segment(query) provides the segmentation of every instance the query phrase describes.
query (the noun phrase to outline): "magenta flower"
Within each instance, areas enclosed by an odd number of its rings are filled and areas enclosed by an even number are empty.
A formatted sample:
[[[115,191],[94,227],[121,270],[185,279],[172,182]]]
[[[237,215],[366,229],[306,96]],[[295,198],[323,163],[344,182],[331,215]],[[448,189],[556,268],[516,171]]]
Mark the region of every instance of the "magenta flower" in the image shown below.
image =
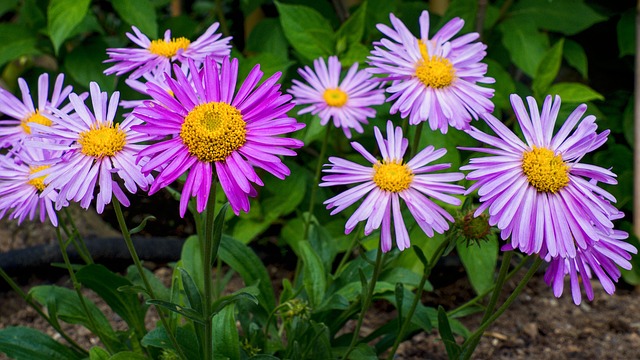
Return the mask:
[[[577,256],[576,246],[579,250],[587,250],[590,242],[612,232],[613,224],[609,218],[618,211],[608,201],[615,202],[615,198],[590,180],[616,185],[615,174],[608,170],[597,166],[579,163],[584,155],[600,147],[606,141],[609,131],[598,134],[594,116],[590,115],[581,120],[586,110],[586,105],[581,105],[566,119],[554,137],[553,132],[561,102],[557,95],[554,102],[551,96],[547,96],[540,113],[534,98],[528,97],[529,113],[525,108],[520,96],[512,95],[511,102],[525,139],[523,141],[491,114],[484,114],[485,121],[497,136],[488,135],[472,126],[468,133],[474,138],[493,147],[491,148],[463,148],[468,150],[486,153],[492,156],[471,159],[469,165],[463,166],[461,170],[471,170],[466,179],[478,181],[467,190],[467,194],[477,190],[482,203],[476,212],[476,216],[488,209],[490,226],[496,225],[501,231],[502,240],[511,236],[511,246],[527,254],[538,253],[544,257],[548,251],[551,257],[573,258]]]
[[[463,28],[464,22],[461,18],[454,18],[438,31],[433,38],[429,39],[429,15],[427,11],[423,11],[420,17],[420,38],[416,38],[398,18],[390,14],[393,29],[383,24],[378,24],[378,29],[387,37],[376,43],[369,59],[371,73],[388,75],[381,81],[393,81],[387,92],[393,94],[386,101],[395,101],[390,110],[391,114],[399,112],[403,118],[409,117],[410,124],[416,124],[428,120],[431,130],[440,129],[441,133],[446,133],[449,125],[459,129],[467,129],[472,118],[476,119],[484,113],[493,111],[494,106],[490,100],[495,90],[479,86],[478,83],[495,83],[494,78],[486,77],[487,65],[479,62],[486,56],[486,45],[480,42],[472,42],[479,38],[479,33],[472,33],[450,40]]]
[[[376,111],[371,106],[383,104],[385,98],[382,89],[377,89],[378,83],[371,81],[371,76],[365,71],[358,71],[358,63],[353,64],[342,81],[340,83],[341,63],[335,55],[328,58],[328,67],[323,58],[314,60],[314,70],[307,66],[297,71],[308,84],[303,83],[294,79],[292,88],[288,92],[294,96],[293,102],[297,105],[310,105],[301,109],[298,114],[310,113],[319,116],[323,127],[333,118],[333,124],[338,128],[342,128],[346,137],[351,138],[351,128],[360,133],[364,131],[361,124],[368,124],[367,119],[375,117]]]
[[[22,94],[22,101],[6,90],[0,88],[0,110],[11,118],[7,119],[0,119],[0,147],[9,147],[16,146],[31,133],[30,123],[35,123],[47,126],[53,125],[51,121],[45,114],[51,113],[51,108],[59,109],[63,113],[68,113],[72,110],[72,106],[68,102],[66,106],[61,106],[67,99],[72,90],[72,86],[63,87],[64,78],[64,74],[59,74],[56,79],[50,100],[49,97],[49,75],[45,73],[38,77],[38,92],[37,107],[35,107],[31,97],[30,90],[25,80],[21,78],[18,79],[19,86]]]
[[[150,137],[132,130],[132,126],[142,123],[137,119],[129,116],[121,124],[113,123],[119,103],[119,92],[114,92],[109,100],[106,92],[101,92],[97,83],[92,82],[90,86],[93,114],[76,94],[70,94],[69,98],[77,116],[70,116],[58,110],[53,110],[55,117],[49,115],[50,119],[61,127],[51,128],[38,124],[32,125],[34,139],[24,143],[30,146],[52,150],[67,151],[56,165],[38,172],[37,176],[46,176],[43,183],[48,186],[43,190],[41,196],[46,196],[55,190],[60,190],[55,204],[58,210],[69,201],[79,202],[86,210],[94,197],[95,186],[99,185],[96,204],[97,213],[102,213],[106,204],[110,204],[113,195],[125,206],[129,206],[129,201],[118,183],[114,178],[114,173],[123,180],[125,188],[132,194],[139,188],[146,190],[152,178],[141,173],[140,165],[136,165],[135,158],[138,152],[145,147],[141,142],[148,141]]]
[[[41,222],[45,221],[47,217],[54,226],[58,225],[57,217],[53,205],[57,195],[56,190],[40,196],[45,188],[44,180],[45,176],[39,176],[40,171],[49,168],[52,160],[59,158],[60,154],[56,152],[52,152],[23,145],[17,152],[6,155],[0,155],[0,217],[4,217],[8,212],[11,219],[17,219],[19,224],[27,218],[32,221],[37,215]]]
[[[153,83],[148,84],[148,93],[154,99],[135,109],[133,115],[146,122],[135,129],[153,136],[161,136],[166,139],[150,146],[141,152],[139,156],[150,156],[150,161],[141,168],[146,174],[158,169],[159,173],[150,190],[150,195],[170,184],[183,174],[188,171],[180,203],[180,215],[185,214],[189,198],[195,196],[197,200],[197,211],[202,212],[206,208],[214,170],[235,214],[241,211],[249,212],[249,196],[257,196],[253,183],[262,187],[263,183],[253,167],[258,167],[281,179],[290,174],[290,170],[282,162],[278,155],[295,156],[293,149],[303,146],[302,141],[278,136],[302,129],[304,125],[285,115],[293,106],[290,95],[282,95],[277,82],[281,74],[277,73],[257,86],[263,74],[256,65],[236,92],[238,68],[238,59],[224,58],[220,67],[214,57],[207,57],[202,70],[197,69],[194,62],[189,62],[192,82],[174,65],[175,79],[167,76],[166,80],[174,96]]]
[[[214,32],[219,28],[219,23],[214,23],[196,40],[192,42],[184,37],[172,38],[170,29],[166,31],[163,39],[151,40],[134,26],[132,26],[134,34],[126,33],[127,37],[141,48],[110,48],[106,50],[110,58],[104,63],[116,63],[103,72],[108,75],[115,73],[118,76],[128,72],[133,71],[129,78],[138,78],[144,74],[153,71],[159,73],[170,72],[172,62],[177,61],[184,63],[189,59],[194,60],[197,64],[201,64],[207,56],[213,57],[216,61],[221,62],[222,58],[229,55],[231,46],[229,44],[231,37],[221,38],[222,34]]]
[[[401,127],[394,128],[392,122],[388,120],[386,141],[378,128],[374,127],[375,136],[383,159],[379,161],[361,145],[355,141],[351,143],[354,149],[373,165],[365,166],[340,158],[330,157],[328,168],[322,171],[331,174],[323,176],[321,186],[360,184],[324,202],[333,215],[344,210],[361,199],[366,198],[345,224],[345,233],[350,233],[360,221],[367,221],[364,230],[366,235],[381,227],[381,248],[384,253],[392,248],[391,221],[393,215],[396,243],[400,251],[410,247],[410,238],[401,211],[400,199],[404,200],[411,214],[424,232],[431,237],[435,232],[442,233],[450,227],[447,220],[453,222],[454,218],[431,198],[453,205],[461,205],[460,199],[447,194],[461,194],[465,191],[462,186],[446,183],[458,181],[464,178],[463,173],[432,173],[449,168],[450,164],[427,165],[440,158],[446,153],[446,149],[435,150],[433,146],[425,148],[405,164],[403,158],[409,141],[403,137]]]

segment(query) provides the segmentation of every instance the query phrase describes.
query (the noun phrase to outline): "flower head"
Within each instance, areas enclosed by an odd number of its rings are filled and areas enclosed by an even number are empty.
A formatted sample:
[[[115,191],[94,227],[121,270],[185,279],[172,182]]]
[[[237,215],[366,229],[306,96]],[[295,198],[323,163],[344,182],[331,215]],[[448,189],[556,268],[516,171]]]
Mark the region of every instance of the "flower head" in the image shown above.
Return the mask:
[[[322,125],[326,125],[332,118],[334,126],[342,128],[347,138],[351,137],[351,129],[355,129],[359,133],[363,132],[362,124],[368,124],[367,118],[375,117],[376,111],[370,106],[382,104],[385,98],[382,89],[377,89],[378,83],[371,81],[371,76],[365,71],[358,71],[358,63],[353,64],[342,81],[340,81],[341,63],[335,55],[328,58],[328,67],[323,58],[315,59],[313,70],[307,66],[297,71],[308,84],[303,83],[297,80],[293,80],[293,86],[289,91],[294,97],[293,102],[297,105],[310,105],[301,109],[297,114],[311,113],[320,117]]]
[[[58,226],[57,217],[53,205],[57,195],[55,191],[50,192],[45,195],[40,196],[46,187],[44,180],[46,176],[40,176],[40,171],[56,165],[46,165],[61,155],[57,152],[53,152],[27,146],[21,146],[19,150],[12,152],[7,155],[0,155],[0,217],[4,217],[7,212],[10,219],[17,219],[20,224],[26,218],[33,220],[37,214],[40,221],[44,222],[47,217],[54,226]]]
[[[410,124],[417,124],[428,119],[431,130],[440,129],[441,133],[446,133],[449,125],[459,129],[467,129],[472,118],[476,119],[485,112],[491,112],[494,106],[490,99],[495,90],[479,86],[478,83],[494,83],[494,78],[486,77],[487,65],[480,62],[486,54],[486,45],[480,42],[472,42],[479,38],[479,33],[472,33],[450,40],[463,28],[464,22],[461,18],[454,18],[438,31],[433,38],[429,38],[429,15],[427,11],[423,11],[420,17],[420,38],[416,38],[398,18],[391,13],[390,17],[393,28],[379,23],[378,28],[387,37],[376,43],[369,59],[371,67],[369,71],[375,74],[384,74],[388,77],[379,79],[393,81],[387,92],[393,95],[386,100],[395,102],[389,111],[393,114],[399,111],[403,118],[409,117]]]
[[[189,170],[184,186],[180,203],[180,214],[184,215],[190,197],[195,196],[197,200],[197,210],[203,212],[206,206],[214,171],[235,213],[249,210],[248,196],[257,196],[253,183],[262,187],[263,183],[253,167],[258,167],[281,179],[290,174],[290,170],[282,162],[278,155],[294,156],[294,149],[304,145],[298,140],[278,136],[302,129],[304,125],[285,115],[293,106],[290,95],[281,95],[277,81],[281,74],[277,73],[257,86],[263,74],[257,66],[253,68],[237,92],[235,91],[238,71],[238,59],[224,58],[220,67],[212,56],[205,60],[203,69],[199,71],[193,61],[189,61],[192,82],[174,65],[175,79],[166,75],[166,80],[174,96],[153,83],[148,84],[147,92],[154,99],[135,109],[133,115],[146,122],[137,130],[155,136],[161,136],[166,139],[150,146],[141,152],[139,156],[150,156],[150,161],[141,168],[146,174],[159,169],[159,174],[149,190],[151,194],[170,184]]]
[[[163,73],[170,70],[172,61],[186,62],[188,58],[193,60],[197,63],[202,63],[207,56],[211,56],[218,62],[230,54],[230,37],[220,39],[223,34],[215,33],[219,26],[218,22],[214,23],[196,40],[192,42],[184,37],[172,38],[170,29],[166,31],[163,38],[152,41],[137,28],[132,26],[134,34],[126,33],[127,37],[141,48],[111,48],[106,50],[110,58],[104,63],[117,63],[103,72],[108,75],[113,74],[120,75],[132,71],[130,78],[138,78],[146,73],[151,72]]]
[[[49,75],[45,73],[38,77],[38,92],[37,106],[34,106],[31,96],[29,87],[24,79],[20,78],[18,80],[19,85],[22,95],[22,101],[9,92],[0,87],[0,110],[11,118],[9,119],[0,119],[0,147],[7,147],[16,146],[29,135],[31,134],[31,124],[35,123],[47,126],[52,126],[52,121],[45,115],[51,113],[51,108],[59,109],[60,112],[67,114],[72,110],[72,106],[69,104],[61,106],[67,99],[72,90],[72,86],[63,87],[64,78],[64,74],[59,74],[56,79],[54,87],[49,99]]]
[[[461,205],[460,199],[447,194],[462,194],[465,189],[461,186],[447,183],[458,181],[464,178],[463,173],[432,173],[449,168],[450,164],[427,165],[440,158],[446,153],[446,149],[435,150],[433,146],[425,148],[406,163],[403,158],[408,145],[408,140],[404,138],[400,127],[394,128],[392,122],[387,122],[387,139],[384,139],[378,127],[374,128],[375,135],[383,160],[378,160],[358,143],[352,141],[352,147],[373,165],[365,166],[341,158],[329,157],[328,169],[322,170],[330,175],[323,176],[321,186],[330,186],[354,184],[358,185],[326,201],[327,209],[332,209],[332,215],[344,210],[364,197],[364,201],[352,215],[345,225],[346,233],[350,233],[360,221],[366,221],[365,234],[369,234],[375,229],[381,228],[381,248],[384,253],[392,248],[391,225],[392,215],[395,232],[395,238],[398,247],[401,251],[410,246],[410,240],[401,211],[400,199],[404,200],[410,212],[423,231],[429,236],[433,236],[435,232],[442,233],[450,227],[447,221],[453,222],[454,218],[445,210],[430,198],[454,205]]]
[[[46,176],[44,183],[47,187],[40,196],[45,196],[55,189],[60,191],[55,205],[58,209],[69,201],[80,202],[81,207],[88,208],[94,196],[95,185],[99,185],[96,204],[97,213],[101,213],[114,196],[126,207],[130,202],[114,177],[116,173],[124,182],[124,187],[133,194],[139,188],[146,190],[152,177],[142,175],[140,165],[135,164],[135,156],[146,145],[138,144],[151,138],[132,130],[132,126],[140,123],[139,119],[129,116],[121,123],[113,123],[119,103],[119,92],[114,92],[109,100],[106,92],[101,92],[97,83],[91,82],[90,87],[93,114],[75,93],[68,96],[77,116],[71,116],[56,110],[52,111],[57,117],[50,116],[51,120],[56,122],[61,128],[50,128],[37,124],[32,126],[34,130],[34,139],[26,143],[27,145],[51,150],[66,151],[60,162],[55,166],[41,171],[39,176]]]
[[[494,148],[462,148],[494,155],[489,157],[473,158],[461,170],[472,170],[466,178],[477,181],[466,193],[477,190],[482,204],[475,213],[476,217],[488,208],[490,224],[500,228],[502,240],[511,236],[511,246],[529,254],[538,253],[545,257],[547,251],[551,257],[575,258],[577,249],[587,250],[589,242],[600,238],[598,231],[605,234],[611,233],[613,226],[610,217],[618,211],[609,202],[615,202],[615,197],[596,185],[592,180],[615,185],[615,174],[601,167],[579,163],[583,156],[605,144],[609,130],[598,134],[594,116],[590,115],[582,119],[587,107],[583,104],[575,109],[562,125],[557,133],[553,134],[561,101],[557,95],[554,102],[551,96],[546,97],[541,113],[534,98],[528,97],[529,113],[519,96],[511,95],[511,102],[524,137],[524,142],[490,113],[483,116],[497,137],[485,133],[473,127],[467,132],[470,136]]]

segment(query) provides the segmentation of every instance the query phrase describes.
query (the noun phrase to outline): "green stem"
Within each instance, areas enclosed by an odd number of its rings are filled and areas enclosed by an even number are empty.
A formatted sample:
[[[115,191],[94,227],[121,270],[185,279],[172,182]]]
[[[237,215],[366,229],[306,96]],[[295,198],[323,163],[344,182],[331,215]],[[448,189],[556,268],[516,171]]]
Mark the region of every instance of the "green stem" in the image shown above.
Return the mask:
[[[66,249],[67,245],[62,239],[59,227],[56,227],[56,234],[58,242],[62,255],[65,265],[68,271],[74,288],[81,304],[81,306],[88,320],[91,327],[91,331],[94,331],[98,337],[102,340],[102,334],[98,332],[95,320],[87,305],[84,297],[81,292],[81,285],[77,279],[68,256],[67,250]],[[115,352],[111,348],[109,342],[102,341],[109,352],[113,354]]]
[[[83,236],[81,236],[79,231],[67,207],[65,207],[64,210],[67,219],[72,228],[73,232],[73,233],[77,238],[79,241],[79,245],[84,253],[85,253],[88,260],[88,264],[93,262],[90,252],[87,247]],[[80,253],[79,249],[78,250]]]
[[[80,244],[76,239],[80,237],[74,224],[73,226],[74,230],[70,232],[63,220],[59,218],[59,225],[67,237],[71,242],[76,250],[78,254],[86,264],[92,264],[93,261],[89,252],[86,248],[83,240]],[[73,220],[69,215],[67,210],[65,207],[66,220],[73,224]]]
[[[346,264],[353,250],[358,243],[360,239],[361,230],[362,226],[362,222],[359,222],[355,230],[352,240],[337,267],[333,278],[337,278],[343,270],[343,268]]]
[[[204,298],[203,315],[205,320],[204,327],[204,360],[210,360],[213,355],[213,332],[211,316],[213,298],[212,293],[212,262],[215,255],[213,252],[213,239],[215,218],[216,198],[216,178],[214,177],[211,183],[210,192],[205,212],[204,236],[199,239],[203,247],[202,256],[204,291]]]
[[[484,323],[490,317],[494,310],[496,305],[503,286],[505,282],[508,271],[513,253],[512,251],[506,251],[504,253],[502,262],[497,280],[496,279],[495,289],[492,294],[488,304],[485,310],[481,323]]]
[[[230,32],[229,27],[226,20],[223,7],[222,0],[216,0],[216,10],[218,22],[220,23],[220,27],[221,31],[225,36],[229,36]]]
[[[480,326],[465,342],[463,345],[463,350],[460,357],[465,360],[470,359],[485,330],[502,315],[515,300],[525,287],[530,279],[531,279],[543,262],[543,258],[537,257],[529,270],[522,279],[512,293],[502,305],[497,309],[495,313],[484,322]]]
[[[119,226],[129,252],[134,262],[136,268],[143,282],[146,291],[152,299],[157,299],[154,291],[150,283],[145,274],[141,261],[133,244],[129,230],[126,224],[122,210],[118,199],[114,196],[112,200],[113,206]],[[168,324],[168,323],[162,308],[156,307],[157,312],[164,328],[174,348],[177,352],[179,357],[182,359],[187,359],[178,343],[176,338]]]
[[[377,251],[373,272],[366,295],[362,302],[362,307],[354,330],[352,339],[348,349],[342,359],[347,359],[350,354],[355,348],[359,340],[359,335],[366,311],[367,311],[372,301],[373,295],[377,281],[378,276],[380,272],[382,265],[382,252],[380,248]]]
[[[410,158],[414,156],[418,153],[418,150],[420,142],[422,130],[423,130],[424,122],[420,122],[417,126],[415,131],[411,152],[407,157]]]
[[[310,200],[308,214],[305,222],[304,231],[304,239],[308,239],[310,227],[311,220],[315,204],[316,195],[318,186],[319,185],[322,167],[323,164],[329,138],[330,130],[331,126],[327,125],[325,128],[325,134],[321,148],[315,172],[314,183],[310,195]]]
[[[46,314],[42,311],[40,307],[23,291],[4,270],[0,266],[0,275],[21,298],[30,306],[59,334],[75,349],[83,354],[83,356],[87,356],[90,354],[65,333],[63,329]]]

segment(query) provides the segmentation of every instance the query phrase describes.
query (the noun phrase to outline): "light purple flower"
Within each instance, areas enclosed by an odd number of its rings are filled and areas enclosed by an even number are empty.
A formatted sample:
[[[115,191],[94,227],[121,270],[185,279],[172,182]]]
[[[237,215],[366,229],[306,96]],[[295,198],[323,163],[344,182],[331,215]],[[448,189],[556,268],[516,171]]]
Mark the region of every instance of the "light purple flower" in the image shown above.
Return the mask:
[[[77,116],[70,116],[57,110],[52,111],[57,117],[49,116],[61,128],[52,128],[37,124],[32,125],[34,132],[33,140],[27,140],[26,145],[52,150],[66,151],[60,162],[54,167],[40,171],[37,176],[46,176],[44,182],[47,187],[40,196],[46,196],[55,189],[60,191],[55,205],[58,210],[69,201],[79,202],[82,208],[88,208],[94,196],[95,186],[99,185],[96,204],[97,213],[102,213],[106,204],[110,204],[113,195],[125,206],[130,205],[127,197],[114,177],[116,173],[124,182],[125,188],[131,193],[136,193],[138,188],[147,189],[152,177],[142,175],[141,166],[136,164],[136,155],[146,146],[140,143],[150,140],[149,136],[137,132],[131,128],[142,121],[130,116],[118,124],[113,122],[119,103],[119,92],[114,92],[109,100],[107,92],[101,92],[97,83],[91,82],[90,90],[93,114],[75,93],[68,96]]]
[[[439,30],[433,38],[429,38],[429,15],[427,11],[423,11],[420,17],[420,38],[416,38],[398,18],[390,14],[393,29],[380,23],[377,27],[386,37],[375,43],[369,59],[371,73],[388,75],[380,81],[393,81],[387,92],[393,94],[386,101],[395,101],[390,110],[391,115],[399,112],[403,118],[409,117],[410,124],[416,124],[428,120],[431,129],[446,133],[449,125],[459,129],[467,129],[472,118],[476,119],[484,113],[493,111],[494,106],[490,99],[495,90],[479,86],[478,83],[495,83],[494,78],[486,77],[487,65],[479,62],[486,56],[486,45],[480,42],[472,42],[479,38],[479,33],[470,33],[451,40],[463,28],[464,20],[455,17]]]
[[[40,195],[46,187],[44,183],[44,176],[40,176],[39,171],[50,167],[49,163],[61,155],[57,152],[53,152],[27,146],[21,146],[19,150],[5,155],[0,155],[0,217],[4,217],[8,213],[10,219],[17,219],[19,224],[27,218],[32,221],[37,215],[41,222],[45,222],[47,217],[54,226],[58,225],[57,217],[53,205],[57,195],[56,191],[49,192],[41,197]],[[38,176],[33,179],[33,175]]]
[[[342,81],[340,82],[341,64],[336,55],[328,58],[328,67],[323,58],[315,59],[314,64],[314,70],[307,66],[297,71],[308,84],[294,79],[292,88],[288,92],[294,96],[293,102],[297,105],[310,105],[301,109],[298,114],[310,113],[319,116],[324,127],[332,118],[335,127],[342,128],[346,137],[351,138],[351,128],[360,133],[364,131],[361,124],[368,124],[367,118],[375,118],[376,112],[371,106],[383,104],[385,98],[382,89],[378,89],[378,83],[371,81],[371,76],[364,70],[358,72],[358,63],[353,64]]]
[[[489,135],[472,126],[468,132],[473,138],[493,148],[462,148],[492,155],[487,157],[472,158],[469,165],[463,166],[461,170],[471,170],[466,179],[478,181],[467,190],[467,194],[477,190],[482,204],[475,213],[476,217],[488,208],[490,225],[498,225],[503,241],[511,236],[511,246],[527,254],[538,253],[544,257],[548,252],[551,257],[573,258],[577,257],[577,249],[584,250],[588,249],[590,242],[612,232],[613,224],[610,219],[617,211],[609,202],[615,202],[615,198],[591,180],[616,185],[615,174],[608,170],[594,165],[579,163],[583,156],[604,144],[609,133],[608,129],[598,134],[594,115],[582,119],[587,107],[583,104],[577,107],[561,126],[557,133],[553,134],[561,101],[557,95],[554,102],[548,95],[540,112],[534,99],[528,96],[529,112],[525,108],[522,99],[516,95],[511,95],[511,102],[524,137],[523,141],[491,114],[484,114],[485,121],[497,136]]]
[[[366,235],[381,227],[381,248],[384,253],[392,248],[391,222],[393,216],[396,243],[400,251],[410,247],[410,239],[401,211],[400,199],[404,200],[410,212],[423,231],[429,236],[446,231],[449,227],[447,220],[453,222],[454,218],[431,198],[453,205],[460,205],[462,200],[447,194],[462,194],[464,190],[463,186],[446,183],[458,181],[464,178],[463,173],[432,173],[449,168],[450,164],[427,165],[440,158],[446,153],[446,149],[435,150],[433,146],[425,148],[405,164],[403,158],[409,142],[404,138],[400,127],[394,128],[392,122],[387,122],[387,139],[384,139],[379,129],[374,127],[375,136],[383,159],[379,161],[359,143],[352,141],[351,146],[373,165],[365,166],[338,157],[330,157],[328,168],[322,171],[329,174],[323,177],[320,186],[330,186],[360,184],[324,202],[333,215],[344,210],[361,199],[365,199],[345,224],[345,233],[350,233],[360,221],[367,221],[364,230]]]
[[[282,73],[277,73],[258,85],[263,75],[258,66],[254,67],[236,93],[238,69],[238,59],[224,58],[220,67],[214,57],[207,57],[202,70],[196,68],[195,62],[189,61],[192,82],[174,65],[175,79],[167,76],[166,81],[173,94],[152,83],[148,84],[147,93],[154,99],[136,108],[132,114],[146,122],[135,129],[153,136],[161,136],[167,139],[152,145],[141,152],[139,156],[150,156],[150,161],[142,167],[145,174],[159,169],[159,173],[150,189],[151,194],[170,184],[183,174],[188,171],[180,203],[180,215],[185,214],[190,197],[196,196],[197,211],[202,212],[206,208],[214,170],[235,214],[241,211],[249,212],[249,196],[256,196],[257,192],[253,185],[264,186],[254,167],[262,169],[281,179],[290,174],[290,169],[280,160],[279,155],[295,156],[293,149],[301,147],[303,143],[298,140],[278,136],[302,129],[304,125],[285,115],[293,106],[290,95],[282,95],[278,81]]]
[[[138,78],[144,74],[153,71],[159,73],[170,72],[171,62],[178,61],[183,63],[190,59],[194,60],[197,64],[201,64],[207,56],[213,57],[216,61],[220,62],[222,58],[229,55],[231,46],[229,44],[231,37],[221,38],[222,34],[216,32],[220,23],[214,23],[196,40],[192,42],[184,37],[172,38],[170,29],[166,31],[163,38],[152,41],[137,28],[132,26],[134,34],[126,33],[127,37],[141,48],[110,48],[106,50],[110,58],[104,63],[116,63],[103,72],[108,75],[113,74],[120,75],[133,71],[129,78]]]
[[[67,99],[72,90],[72,86],[63,87],[64,78],[64,74],[59,74],[56,79],[54,87],[49,99],[49,75],[45,73],[39,76],[38,80],[37,103],[37,107],[35,106],[31,96],[29,87],[24,79],[19,78],[18,82],[22,95],[22,99],[19,99],[8,91],[4,89],[0,88],[0,110],[11,118],[5,119],[0,119],[0,147],[9,147],[16,146],[31,133],[30,123],[36,123],[51,127],[52,123],[45,114],[50,113],[52,108],[58,109],[63,113],[68,113],[72,110],[72,106],[68,102],[65,106],[61,106]]]

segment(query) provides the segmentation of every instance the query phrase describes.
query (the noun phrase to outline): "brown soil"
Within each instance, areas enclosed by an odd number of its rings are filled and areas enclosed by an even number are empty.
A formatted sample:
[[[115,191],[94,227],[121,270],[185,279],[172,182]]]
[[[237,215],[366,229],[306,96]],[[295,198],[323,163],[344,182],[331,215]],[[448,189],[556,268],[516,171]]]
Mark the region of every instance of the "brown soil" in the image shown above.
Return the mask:
[[[473,359],[640,359],[640,306],[638,290],[622,286],[615,295],[609,296],[594,282],[596,297],[593,302],[585,302],[579,306],[574,305],[568,294],[557,300],[547,285],[537,275],[514,303],[485,334],[474,355]],[[61,337],[13,292],[0,293],[0,328],[19,325],[38,329],[57,339]],[[55,238],[50,230],[40,231],[41,225],[28,225],[19,229],[14,224],[2,220],[0,226],[0,252],[48,242]],[[396,359],[447,359],[446,353],[436,330],[429,333],[417,333],[412,339],[401,344]],[[434,292],[426,295],[424,299],[427,303],[441,303],[447,308],[453,308],[472,297],[473,293],[465,278],[439,288]],[[66,326],[65,328],[81,345],[89,347],[98,341],[85,328]],[[377,305],[363,326],[363,333],[380,321],[385,321],[396,315],[387,312],[383,317],[378,310],[386,309],[382,303]],[[86,234],[98,231],[110,234],[114,231],[103,224],[99,219],[90,217],[87,225],[79,229]],[[93,295],[87,292],[88,296],[98,303],[117,328],[122,325],[121,320]],[[479,322],[481,315],[475,315],[463,319],[463,323],[472,330]],[[160,278],[168,279],[171,271],[162,267],[154,270]],[[149,326],[157,321],[155,313],[150,311],[147,319]],[[24,289],[43,283],[37,279],[32,279]],[[508,290],[515,288],[515,282],[505,284]],[[67,279],[60,279],[57,284],[68,285]],[[271,274],[282,273],[272,267]],[[233,286],[241,286],[235,278]],[[7,359],[1,353],[0,359]],[[276,279],[274,285],[281,283]]]

